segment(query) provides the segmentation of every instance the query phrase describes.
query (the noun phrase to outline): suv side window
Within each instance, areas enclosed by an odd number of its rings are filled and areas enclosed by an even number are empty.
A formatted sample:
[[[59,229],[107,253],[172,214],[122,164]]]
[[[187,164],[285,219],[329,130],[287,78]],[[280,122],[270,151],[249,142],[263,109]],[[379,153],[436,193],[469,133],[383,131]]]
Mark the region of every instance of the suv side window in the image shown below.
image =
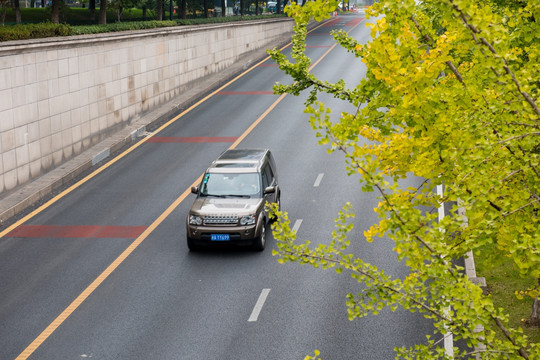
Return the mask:
[[[270,165],[267,163],[264,168],[263,170],[263,174],[266,179],[266,184],[264,185],[265,187],[270,186],[273,184],[274,175]]]
[[[270,185],[269,184],[267,172],[267,166],[265,166],[262,170],[261,176],[262,178],[263,190]]]

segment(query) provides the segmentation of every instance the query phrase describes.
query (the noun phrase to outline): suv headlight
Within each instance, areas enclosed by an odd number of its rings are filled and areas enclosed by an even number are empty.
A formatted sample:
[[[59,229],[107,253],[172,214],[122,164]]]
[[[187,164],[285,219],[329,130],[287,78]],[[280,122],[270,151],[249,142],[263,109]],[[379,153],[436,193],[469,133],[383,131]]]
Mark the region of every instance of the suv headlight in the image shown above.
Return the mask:
[[[189,224],[191,225],[195,225],[199,226],[202,225],[203,221],[201,217],[196,215],[190,215],[189,218]]]
[[[247,225],[252,225],[256,223],[256,216],[254,215],[245,215],[247,216],[242,216],[240,220],[240,225],[244,226]]]

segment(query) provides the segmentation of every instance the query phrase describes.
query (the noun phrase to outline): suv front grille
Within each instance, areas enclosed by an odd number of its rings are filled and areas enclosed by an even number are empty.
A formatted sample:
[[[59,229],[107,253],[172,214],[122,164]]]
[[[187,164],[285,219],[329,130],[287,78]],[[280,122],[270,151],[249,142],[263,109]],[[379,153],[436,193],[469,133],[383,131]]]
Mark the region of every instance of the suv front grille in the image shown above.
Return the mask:
[[[230,225],[230,224],[234,225],[238,224],[238,216],[234,215],[235,216],[228,216],[214,215],[212,216],[205,216],[204,219],[204,224],[207,225]]]

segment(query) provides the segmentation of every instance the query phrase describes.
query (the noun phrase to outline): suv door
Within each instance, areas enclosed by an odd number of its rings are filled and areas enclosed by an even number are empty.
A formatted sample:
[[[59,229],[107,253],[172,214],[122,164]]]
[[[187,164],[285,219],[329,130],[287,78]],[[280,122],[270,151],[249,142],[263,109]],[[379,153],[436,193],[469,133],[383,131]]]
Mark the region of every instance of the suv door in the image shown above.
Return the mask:
[[[275,193],[264,194],[265,202],[276,203],[276,201],[279,205],[279,190],[276,178],[275,178],[274,173],[269,161],[264,166],[261,173],[263,185],[263,190],[270,186],[275,187]],[[268,212],[266,212],[266,213],[268,217]]]

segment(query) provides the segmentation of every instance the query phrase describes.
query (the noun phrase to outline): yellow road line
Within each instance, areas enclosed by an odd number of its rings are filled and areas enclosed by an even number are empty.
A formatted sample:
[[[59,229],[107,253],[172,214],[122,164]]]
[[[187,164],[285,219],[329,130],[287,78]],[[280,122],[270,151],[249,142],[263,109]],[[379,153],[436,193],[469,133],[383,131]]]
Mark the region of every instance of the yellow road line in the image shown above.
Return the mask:
[[[15,360],[26,359],[53,333],[93,292],[145,239],[169,216],[172,212],[191,192],[191,186],[167,208],[139,237],[128,246],[124,252],[120,255],[93,281],[67,308],[33,341]],[[202,175],[191,185],[194,186],[200,183]]]
[[[202,175],[187,189],[136,239],[129,245],[127,249],[112,262],[84,291],[45,329],[15,360],[21,360],[26,359],[55,331],[88,297],[140,244],[170,215],[191,192],[191,187],[199,184],[202,179]],[[287,94],[282,94],[229,148],[234,149],[275,107]]]
[[[127,249],[110,264],[78,297],[15,359],[20,360],[27,359],[90,295],[146,238],[150,235],[191,192],[191,186],[195,186],[199,184],[202,178],[202,174],[198,179],[159,216],[142,234],[129,245]],[[82,179],[78,182],[51,199],[47,202],[0,233],[0,237],[4,236],[53,204],[103,171],[130,153],[150,138],[164,129],[208,99],[246,74],[258,65],[269,59],[267,56],[266,58],[219,88],[164,124],[146,138],[135,144],[109,162]],[[231,145],[230,149],[235,148],[268,114],[287,94],[283,94]]]
[[[112,274],[125,259],[159,226],[180,204],[191,192],[191,187],[199,184],[202,178],[202,175],[187,189],[135,240],[71,303],[55,320],[46,327],[42,332],[15,360],[25,360],[82,304],[101,284],[108,276]],[[135,144],[125,151],[113,159],[78,182],[51,199],[47,202],[0,233],[0,238],[2,237],[47,208],[109,167],[130,153],[150,138],[164,129],[211,97],[243,76],[256,67],[269,59],[268,56],[254,66],[242,73],[164,124],[146,138]],[[287,94],[282,94],[228,149],[235,149],[247,135],[283,100]],[[310,67],[310,69],[314,67],[320,60]],[[326,56],[329,52],[328,50],[322,57]]]

